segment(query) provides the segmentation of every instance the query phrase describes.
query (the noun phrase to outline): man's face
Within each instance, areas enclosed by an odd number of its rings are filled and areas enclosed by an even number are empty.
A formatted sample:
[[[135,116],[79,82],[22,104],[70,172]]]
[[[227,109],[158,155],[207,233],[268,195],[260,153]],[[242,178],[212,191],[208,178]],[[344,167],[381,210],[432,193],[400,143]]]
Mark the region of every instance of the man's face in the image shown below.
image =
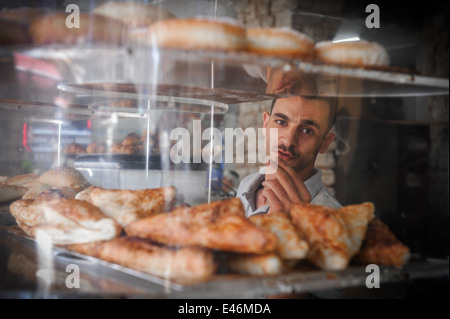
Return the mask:
[[[319,99],[310,99],[298,97],[290,97],[277,99],[270,116],[266,111],[263,116],[265,132],[266,154],[271,160],[278,161],[279,158],[284,161],[298,172],[304,172],[306,178],[309,173],[311,173],[318,152],[324,153],[334,138],[334,133],[327,133],[330,113],[330,107],[327,102]],[[277,129],[277,139],[271,142],[270,133],[271,129]]]

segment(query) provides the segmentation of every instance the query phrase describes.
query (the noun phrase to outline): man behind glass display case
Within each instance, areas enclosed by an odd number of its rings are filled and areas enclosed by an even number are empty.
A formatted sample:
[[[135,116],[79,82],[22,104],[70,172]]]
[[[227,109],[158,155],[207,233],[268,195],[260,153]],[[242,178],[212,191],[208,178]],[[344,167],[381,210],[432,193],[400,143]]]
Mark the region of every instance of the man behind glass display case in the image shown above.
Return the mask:
[[[322,183],[322,172],[314,167],[318,153],[325,153],[336,136],[331,130],[335,122],[337,105],[334,100],[315,96],[317,91],[313,78],[294,71],[290,72],[277,71],[268,71],[268,77],[267,93],[284,94],[289,96],[274,99],[270,112],[263,112],[263,134],[265,138],[266,154],[269,160],[264,168],[254,174],[246,176],[240,183],[237,193],[245,208],[247,216],[258,214],[282,212],[288,212],[293,203],[305,202],[337,208],[342,206]],[[269,138],[272,130],[276,128],[277,138]]]

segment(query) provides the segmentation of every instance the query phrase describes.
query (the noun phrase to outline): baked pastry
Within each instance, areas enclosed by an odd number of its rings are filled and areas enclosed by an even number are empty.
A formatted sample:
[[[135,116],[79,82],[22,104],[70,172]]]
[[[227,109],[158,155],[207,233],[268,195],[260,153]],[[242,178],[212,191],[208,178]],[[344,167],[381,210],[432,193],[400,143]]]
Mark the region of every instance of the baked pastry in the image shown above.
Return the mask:
[[[351,260],[358,252],[365,237],[369,221],[373,219],[374,215],[374,205],[369,202],[360,204],[345,206],[339,209],[335,209],[323,206],[306,203],[299,203],[292,206],[290,213],[293,222],[302,236],[308,242],[310,249],[306,258],[320,268],[326,270],[342,270],[346,268]]]
[[[390,266],[400,267],[406,264],[410,258],[410,248],[397,239],[388,226],[379,219],[373,219],[368,226],[366,236],[358,253],[354,258],[355,261],[362,263]]]
[[[94,8],[93,13],[106,16],[112,18],[119,20],[130,28],[141,28],[146,27],[156,21],[171,18],[175,18],[175,15],[171,12],[163,8],[144,3],[122,2],[108,1]]]
[[[388,66],[390,63],[389,55],[386,49],[378,43],[361,40],[359,41],[338,42],[326,41],[318,42],[315,46],[315,56],[317,60],[328,63],[344,64],[356,66]]]
[[[22,186],[12,185],[7,184],[3,183],[0,183],[0,203],[2,202],[6,202],[12,200],[20,199],[27,191],[27,188]]]
[[[87,202],[74,199],[67,199],[55,197],[43,197],[36,200],[20,200],[13,202],[10,206],[10,212],[14,216],[19,227],[32,237],[36,237],[39,232],[44,232],[50,237],[53,244],[60,245],[92,242],[102,240],[108,240],[120,235],[122,229],[118,223],[104,214],[99,208]]]
[[[22,199],[35,199],[42,195],[40,194],[47,195],[52,194],[52,196],[56,196],[64,198],[75,198],[77,192],[71,188],[67,187],[56,188],[51,186],[40,183],[36,181],[31,181],[23,186],[27,188],[27,192],[22,196]]]
[[[62,153],[69,154],[85,154],[86,152],[86,147],[81,144],[75,142],[71,142],[73,143],[70,143],[63,148]]]
[[[11,178],[8,176],[0,176],[0,183],[4,183]]]
[[[25,174],[17,175],[8,179],[8,180],[4,182],[9,185],[24,186],[24,185],[37,179],[38,177],[38,175],[33,173],[27,173],[29,174]]]
[[[289,58],[312,58],[314,55],[315,42],[307,35],[299,31],[286,27],[259,27],[257,28],[251,28],[247,29],[246,37],[247,39],[247,51],[260,54],[284,57]]]
[[[125,226],[132,222],[144,217],[173,209],[176,197],[176,188],[169,186],[160,188],[152,189],[133,190],[125,189],[104,189],[99,187],[95,187],[85,190],[87,191],[75,197],[78,199],[83,198],[101,209],[104,213],[118,221],[121,225]]]
[[[67,187],[72,189],[76,192],[79,192],[84,189],[92,185],[87,180],[78,170],[70,167],[60,166],[51,169],[41,174],[36,181],[42,184],[48,185],[56,188],[60,188]]]
[[[104,143],[90,143],[86,148],[86,153],[91,154],[101,154],[106,152],[106,144]]]
[[[81,191],[76,194],[75,199],[83,200],[88,201],[90,200],[90,193],[95,189],[100,187],[94,186],[90,186]]]
[[[13,45],[32,44],[32,39],[29,30],[30,25],[33,20],[49,12],[41,8],[23,7],[13,8],[0,10],[0,45]]]
[[[168,213],[158,214],[140,219],[126,226],[124,231],[130,236],[135,236],[152,240],[167,245],[198,246],[223,251],[247,253],[265,253],[274,251],[277,241],[276,236],[270,232],[265,231],[257,227],[247,219],[240,199],[234,198],[190,207],[178,207]]]
[[[299,237],[298,233],[288,216],[282,213],[278,213],[276,214],[254,215],[248,218],[250,221],[257,226],[276,235],[277,241],[276,251],[282,259],[302,259],[306,257],[309,248],[306,241]]]
[[[68,249],[83,253],[113,263],[118,264],[136,270],[148,273],[161,278],[184,284],[201,282],[210,278],[215,272],[217,265],[215,264],[212,252],[198,247],[191,247],[171,248],[154,244],[146,240],[134,237],[123,236],[110,240],[96,243],[81,245],[73,245],[67,246]]]
[[[229,256],[228,255],[227,266],[231,271],[239,273],[260,276],[264,276],[277,275],[283,273],[283,263],[281,259],[278,254],[274,253],[269,253],[267,254],[233,254]]]
[[[34,209],[30,209],[30,207],[35,201],[31,199],[27,200],[21,199],[15,201],[9,206],[9,210],[11,214],[15,219],[15,220],[18,225],[24,232],[30,236],[33,236],[33,228],[41,222],[43,221],[43,213],[41,209],[37,207]]]
[[[134,145],[135,144],[140,144],[142,143],[141,139],[141,135],[140,135],[136,133],[129,133],[124,139],[121,144],[122,144],[122,146]]]
[[[117,143],[116,142],[112,143],[112,144],[110,148],[110,152],[113,154],[116,154],[121,153],[122,149],[122,147],[121,143]]]
[[[120,21],[101,15],[81,12],[79,16],[79,28],[70,28],[66,26],[67,13],[53,13],[37,18],[31,24],[30,29],[30,33],[34,43],[39,45],[46,44],[76,44],[99,43],[118,45],[123,43],[127,32],[126,26]]]
[[[158,21],[151,24],[146,33],[137,33],[132,36],[133,40],[141,44],[161,47],[166,48],[189,49],[200,50],[204,49],[209,50],[216,50],[235,51],[245,49],[246,41],[246,34],[245,27],[236,20],[231,18],[220,18],[198,17],[196,18],[174,19],[169,19]]]

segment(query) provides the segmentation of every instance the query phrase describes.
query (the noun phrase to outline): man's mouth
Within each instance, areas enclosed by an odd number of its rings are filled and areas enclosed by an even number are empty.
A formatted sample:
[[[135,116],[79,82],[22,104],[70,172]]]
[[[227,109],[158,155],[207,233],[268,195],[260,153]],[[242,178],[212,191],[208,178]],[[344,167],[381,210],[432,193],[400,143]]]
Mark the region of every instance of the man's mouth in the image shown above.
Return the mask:
[[[279,158],[285,161],[289,161],[295,158],[295,156],[291,153],[287,151],[285,151],[279,148],[278,148],[274,150],[278,157]]]

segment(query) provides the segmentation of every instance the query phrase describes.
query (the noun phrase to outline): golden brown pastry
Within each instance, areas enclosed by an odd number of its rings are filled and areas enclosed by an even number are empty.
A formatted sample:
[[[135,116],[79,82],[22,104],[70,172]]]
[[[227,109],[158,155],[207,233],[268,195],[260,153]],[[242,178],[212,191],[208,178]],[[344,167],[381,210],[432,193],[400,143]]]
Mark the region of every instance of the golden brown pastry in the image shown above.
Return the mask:
[[[99,187],[95,187],[88,189],[84,192],[77,194],[76,198],[82,198],[100,208],[103,212],[117,221],[124,226],[141,218],[172,209],[175,202],[176,194],[176,188],[168,186],[160,188],[135,190],[125,189],[104,189]]]
[[[33,173],[27,173],[29,174],[25,174],[17,175],[8,179],[8,180],[4,182],[9,185],[24,186],[24,185],[37,179],[38,177],[39,176]]]
[[[85,154],[86,152],[86,147],[81,144],[73,142],[74,143],[70,143],[63,148],[62,153],[67,154]]]
[[[128,235],[149,239],[168,245],[199,246],[212,249],[234,252],[253,253],[265,253],[274,251],[277,243],[276,235],[258,228],[247,219],[240,199],[235,198],[226,200],[217,201],[207,204],[202,204],[192,207],[178,207],[168,213],[163,213],[143,218],[128,225],[125,230]]]
[[[306,258],[309,247],[306,241],[301,238],[295,228],[288,216],[282,213],[275,214],[254,215],[249,218],[250,221],[258,227],[271,232],[277,236],[277,244],[276,251],[282,259],[301,259]]]
[[[106,152],[106,144],[104,143],[90,143],[86,148],[86,153],[91,154],[101,154]]]
[[[53,244],[58,245],[85,243],[111,239],[120,235],[122,229],[118,223],[111,218],[107,216],[97,207],[85,201],[73,199],[67,199],[55,197],[43,197],[36,200],[20,200],[16,201],[10,205],[10,212],[14,216],[19,227],[32,237],[36,237],[38,232],[42,232],[49,236]]]
[[[247,29],[246,38],[247,36],[247,50],[250,52],[266,55],[279,56],[289,58],[312,58],[314,55],[314,49],[315,43],[309,36],[299,31],[285,27],[259,27],[257,28],[251,28]]]
[[[66,26],[67,13],[54,13],[45,15],[34,20],[31,24],[30,29],[30,33],[34,43],[39,45],[46,44],[79,44],[98,43],[119,45],[124,42],[127,30],[125,25],[120,21],[102,15],[80,12],[79,24],[79,28],[70,28]]]
[[[359,41],[338,42],[326,41],[318,42],[315,47],[315,55],[317,60],[324,62],[330,63],[345,64],[357,66],[388,66],[390,63],[390,59],[388,53],[384,47],[378,43],[361,40]]]
[[[60,167],[55,167],[41,174],[36,181],[42,184],[48,185],[56,188],[60,188],[67,187],[72,189],[77,192],[79,192],[84,189],[91,185],[87,179],[77,170],[71,167],[59,166]]]
[[[246,45],[246,32],[244,26],[234,19],[230,18],[219,18],[197,17],[199,18],[167,19],[155,22],[149,26],[147,32],[139,32],[130,34],[134,42],[142,44],[167,48],[171,48],[201,50],[202,49],[232,51],[244,50]]]
[[[124,139],[121,144],[123,145],[121,146],[126,146],[130,145],[141,144],[141,135],[140,135],[136,133],[129,133]]]
[[[103,260],[157,276],[167,280],[182,283],[195,283],[207,280],[213,275],[217,267],[214,261],[212,252],[198,247],[189,247],[173,248],[152,244],[151,242],[135,237],[124,236],[107,241],[83,245],[75,245],[67,246],[67,248],[75,251],[99,258]]]
[[[292,206],[290,213],[293,222],[302,236],[308,242],[310,249],[308,253],[307,259],[322,269],[329,270],[343,270],[348,266],[349,262],[358,252],[365,237],[368,223],[374,216],[374,205],[368,202],[357,205],[350,205],[339,209],[335,209],[323,206],[306,203],[300,203]]]
[[[96,7],[93,11],[95,13],[119,20],[131,28],[141,28],[146,27],[156,21],[171,18],[175,18],[175,15],[169,11],[163,8],[143,3],[124,2],[108,1]]]
[[[277,275],[283,273],[283,262],[277,253],[269,253],[267,254],[233,254],[228,257],[227,264],[228,268],[234,272],[245,274],[260,276],[264,276]]]
[[[0,44],[5,45],[12,45],[31,44],[32,40],[29,29],[33,20],[48,13],[48,11],[40,8],[24,7],[17,8],[12,8],[0,10]]]
[[[0,183],[0,203],[2,202],[6,202],[12,200],[19,199],[27,192],[27,188],[22,186],[12,185],[7,184],[3,183]]]
[[[382,265],[401,267],[407,263],[410,258],[410,248],[397,239],[388,226],[379,219],[374,219],[369,223],[366,235],[361,248],[357,255],[355,256],[354,260],[362,263]]]

